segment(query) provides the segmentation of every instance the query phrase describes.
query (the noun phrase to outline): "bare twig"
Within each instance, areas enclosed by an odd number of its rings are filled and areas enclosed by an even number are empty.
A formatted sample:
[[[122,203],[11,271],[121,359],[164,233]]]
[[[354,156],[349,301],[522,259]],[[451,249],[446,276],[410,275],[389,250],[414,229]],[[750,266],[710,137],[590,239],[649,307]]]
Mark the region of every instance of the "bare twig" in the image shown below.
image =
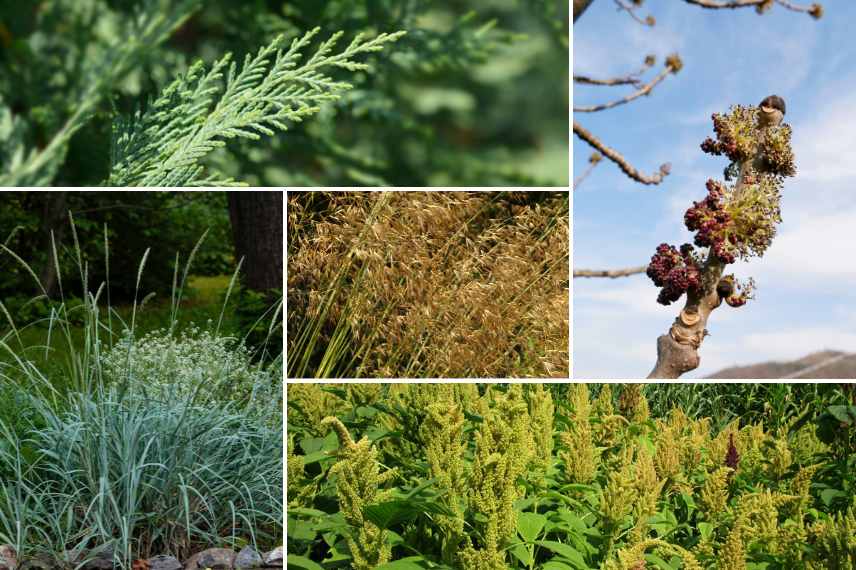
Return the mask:
[[[585,11],[591,4],[593,0],[573,0],[573,21],[575,22]]]
[[[823,12],[822,4],[814,3],[810,5],[799,5],[787,0],[683,0],[689,4],[708,9],[737,9],[754,7],[757,11],[762,12],[777,4],[789,10],[808,14],[816,19],[822,18]]]
[[[622,171],[629,177],[643,184],[650,185],[655,185],[661,183],[664,178],[669,174],[671,168],[669,162],[661,165],[658,173],[648,176],[641,173],[635,168],[619,153],[613,149],[607,146],[575,121],[573,122],[573,132],[581,139],[597,150],[607,158],[617,164]]]
[[[613,270],[600,270],[574,269],[573,274],[573,278],[613,278],[611,279],[630,276],[637,274],[644,273],[647,269],[647,265],[646,265]]]
[[[643,25],[654,26],[656,22],[653,16],[649,15],[644,19],[638,16],[636,12],[638,6],[634,6],[626,4],[621,0],[614,0],[619,9],[627,12],[634,20]]]
[[[677,73],[682,67],[682,62],[680,58],[676,53],[666,58],[665,69],[648,83],[626,97],[611,102],[593,106],[585,107],[574,107],[573,112],[596,112],[608,109],[628,103],[642,96],[648,95],[656,85],[663,81],[669,74]]]
[[[597,165],[602,159],[602,155],[597,152],[593,152],[589,159],[589,165],[583,173],[574,180],[573,185],[573,189],[576,190],[579,186],[589,175]]]
[[[600,86],[633,85],[638,86],[642,83],[641,76],[656,63],[656,59],[654,55],[647,55],[644,61],[643,67],[638,71],[627,75],[614,78],[602,79],[597,79],[582,75],[574,75],[573,79],[575,83]]]

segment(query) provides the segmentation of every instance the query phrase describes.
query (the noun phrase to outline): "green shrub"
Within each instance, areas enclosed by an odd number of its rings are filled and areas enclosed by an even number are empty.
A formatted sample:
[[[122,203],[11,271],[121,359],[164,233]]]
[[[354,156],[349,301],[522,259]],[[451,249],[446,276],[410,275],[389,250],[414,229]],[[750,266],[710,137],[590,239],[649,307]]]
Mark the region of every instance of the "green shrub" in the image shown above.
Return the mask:
[[[217,336],[214,332],[193,327],[176,334],[163,329],[151,332],[135,340],[127,330],[121,341],[101,356],[102,373],[107,381],[116,385],[128,384],[137,386],[156,399],[169,399],[190,400],[201,405],[216,405],[228,402],[235,402],[255,411],[261,416],[277,416],[281,410],[281,365],[266,366],[253,363],[253,354],[237,339]]]

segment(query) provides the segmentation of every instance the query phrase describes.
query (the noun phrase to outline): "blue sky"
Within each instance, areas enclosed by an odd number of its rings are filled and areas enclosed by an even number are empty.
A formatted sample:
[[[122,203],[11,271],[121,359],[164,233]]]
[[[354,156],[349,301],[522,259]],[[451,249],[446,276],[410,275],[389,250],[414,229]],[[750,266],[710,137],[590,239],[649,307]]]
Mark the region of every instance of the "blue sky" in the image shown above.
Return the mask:
[[[667,54],[678,51],[684,63],[683,71],[660,84],[650,96],[608,111],[576,114],[573,118],[627,158],[640,172],[654,173],[664,161],[672,163],[672,172],[660,186],[646,186],[633,182],[605,159],[574,194],[574,266],[578,268],[619,268],[647,263],[659,242],[678,244],[693,241],[682,220],[685,209],[704,196],[706,178],[721,178],[726,159],[702,154],[698,144],[712,132],[710,116],[736,103],[757,104],[766,94],[780,94],[787,102],[786,122],[792,125],[798,173],[784,184],[780,233],[763,258],[729,266],[738,277],[755,277],[757,298],[738,310],[724,306],[713,313],[708,328],[711,334],[701,346],[701,366],[686,378],[703,377],[721,368],[773,360],[792,360],[822,349],[856,351],[856,85],[856,2],[841,0],[824,1],[825,15],[820,21],[776,7],[761,17],[751,9],[709,11],[680,2],[646,2],[640,14],[654,14],[656,27],[641,26],[607,0],[597,0],[574,26],[573,73],[604,77],[621,75],[639,68],[646,53],[657,55],[657,65],[646,77],[659,71]],[[679,309],[656,304],[657,290],[644,274],[622,279],[574,279],[574,376],[581,379],[645,377],[656,360],[655,338],[666,331]],[[633,87],[587,87],[574,85],[574,104],[580,106],[611,100],[629,93]],[[573,159],[575,177],[585,169],[592,149],[574,136]]]

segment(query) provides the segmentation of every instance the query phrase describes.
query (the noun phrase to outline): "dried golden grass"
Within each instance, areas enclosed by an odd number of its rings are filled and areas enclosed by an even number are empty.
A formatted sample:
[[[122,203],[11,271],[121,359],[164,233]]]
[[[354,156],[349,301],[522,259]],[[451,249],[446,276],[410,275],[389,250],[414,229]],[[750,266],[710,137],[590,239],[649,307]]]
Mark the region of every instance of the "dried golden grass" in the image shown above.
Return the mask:
[[[565,192],[431,192],[302,192],[289,194],[288,317],[289,376],[330,377],[567,377],[569,368],[568,337],[569,270],[568,199]]]

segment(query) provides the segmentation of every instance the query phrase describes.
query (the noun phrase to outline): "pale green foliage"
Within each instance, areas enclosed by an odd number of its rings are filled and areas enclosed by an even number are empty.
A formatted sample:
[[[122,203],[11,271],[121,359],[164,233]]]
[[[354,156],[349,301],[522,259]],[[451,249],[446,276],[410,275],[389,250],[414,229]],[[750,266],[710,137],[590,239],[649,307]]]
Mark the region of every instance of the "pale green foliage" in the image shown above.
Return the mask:
[[[117,27],[116,40],[100,53],[93,63],[83,62],[81,84],[86,86],[81,92],[76,103],[71,108],[75,110],[43,149],[26,149],[21,124],[13,122],[9,110],[0,98],[0,186],[32,186],[49,185],[65,156],[67,146],[72,136],[88,121],[105,94],[119,82],[155,46],[166,40],[199,7],[199,0],[147,0],[135,19],[125,22],[108,22],[102,24]]]
[[[352,72],[370,69],[368,64],[354,60],[358,56],[379,51],[402,36],[405,32],[383,33],[368,41],[359,35],[340,53],[333,52],[342,33],[338,32],[322,43],[311,57],[303,59],[303,51],[318,32],[317,28],[292,41],[286,50],[281,36],[252,56],[248,54],[240,70],[228,54],[206,70],[202,62],[197,63],[165,89],[147,108],[128,120],[119,120],[114,127],[110,186],[174,186],[230,184],[232,180],[215,180],[205,175],[200,159],[232,138],[258,139],[263,135],[272,136],[276,130],[286,131],[290,122],[298,122],[318,112],[322,103],[336,99],[352,85],[333,79],[324,69],[341,68]]]
[[[182,558],[189,556],[193,544],[236,544],[241,541],[272,543],[281,529],[282,511],[283,435],[281,424],[267,426],[249,416],[244,409],[196,405],[188,399],[155,399],[144,396],[136,385],[125,391],[110,387],[71,396],[66,409],[56,411],[44,402],[37,402],[31,427],[24,439],[0,423],[0,472],[12,473],[10,480],[0,480],[0,543],[13,544],[18,552],[29,556],[43,550],[57,557],[65,548],[78,549],[115,543],[114,562],[129,570],[132,560],[170,551]],[[32,448],[39,449],[38,461],[28,460]]]

